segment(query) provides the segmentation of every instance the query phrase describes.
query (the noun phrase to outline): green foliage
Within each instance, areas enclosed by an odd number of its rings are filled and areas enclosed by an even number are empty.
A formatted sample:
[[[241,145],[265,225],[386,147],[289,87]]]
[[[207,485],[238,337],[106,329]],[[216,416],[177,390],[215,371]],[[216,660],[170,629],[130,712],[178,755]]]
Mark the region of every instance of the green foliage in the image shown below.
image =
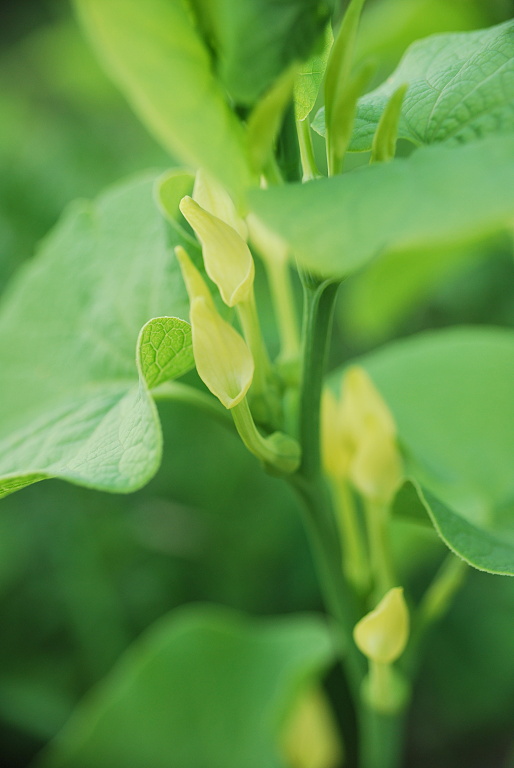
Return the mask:
[[[149,0],[143,4],[135,0],[77,0],[76,4],[82,19],[110,74],[126,95],[133,107],[147,126],[172,154],[193,167],[203,166],[232,190],[239,190],[248,178],[247,160],[244,151],[242,130],[226,101],[221,87],[212,74],[209,56],[181,0]]]
[[[514,140],[510,137],[500,137],[455,148],[439,146],[420,149],[408,158],[361,169],[357,172],[328,179],[315,180],[311,183],[251,192],[249,198],[253,208],[269,227],[279,233],[288,243],[302,266],[320,275],[342,278],[358,269],[374,258],[393,252],[409,252],[412,258],[430,249],[442,246],[472,243],[509,227],[514,203]]]
[[[283,768],[284,762],[278,750],[280,730],[299,693],[323,672],[334,654],[330,633],[322,619],[301,616],[256,622],[222,608],[195,606],[165,617],[134,645],[98,689],[88,697],[37,764],[46,768],[79,768],[123,766],[127,768],[167,768],[172,765],[190,768],[205,766],[212,768]]]
[[[514,538],[512,534],[512,517],[514,510],[514,482],[509,462],[504,459],[514,453],[514,400],[511,395],[514,376],[514,333],[508,329],[462,328],[429,333],[389,345],[362,361],[388,403],[396,419],[406,463],[406,472],[430,491],[424,493],[424,502],[439,533],[450,547],[474,566],[492,572],[514,574]]]
[[[383,85],[361,99],[350,149],[354,151],[365,151],[371,149],[374,134],[385,106],[397,88],[408,83],[409,88],[403,104],[398,136],[420,146],[444,141],[459,144],[492,134],[511,131],[514,127],[514,22],[507,22],[485,30],[434,36],[415,43],[410,47],[394,73]],[[316,117],[314,127],[324,135],[323,113]]]
[[[232,97],[237,103],[248,106],[256,102],[278,77],[292,62],[306,59],[310,54],[327,21],[333,0],[284,0],[279,3],[268,0],[190,0],[208,42],[214,51],[214,62],[218,77]]]
[[[163,221],[152,203],[152,177],[112,189],[92,205],[83,202],[72,207],[34,261],[25,269],[6,297],[0,322],[2,398],[0,402],[2,495],[45,477],[61,477],[96,488],[127,492],[141,486],[155,473],[160,463],[161,441],[158,417],[144,381],[139,379],[135,361],[136,344],[140,328],[152,316],[161,315],[171,308],[184,315],[188,308]],[[141,342],[155,341],[159,329],[146,326]],[[148,346],[143,346],[143,363],[153,385],[156,380],[153,370],[147,368]],[[163,347],[158,362],[169,367],[173,364]],[[190,366],[190,351],[185,347],[185,367]]]
[[[138,341],[138,360],[139,370],[149,389],[156,387],[165,382],[181,376],[194,367],[194,360],[192,346],[191,327],[187,322],[173,317],[163,317],[150,320],[141,330]]]

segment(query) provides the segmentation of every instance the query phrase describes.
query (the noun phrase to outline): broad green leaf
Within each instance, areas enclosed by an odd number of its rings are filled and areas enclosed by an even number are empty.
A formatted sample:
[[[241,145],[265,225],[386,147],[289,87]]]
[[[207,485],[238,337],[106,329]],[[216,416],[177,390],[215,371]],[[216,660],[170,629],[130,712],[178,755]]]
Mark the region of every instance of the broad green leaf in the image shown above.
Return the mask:
[[[182,0],[145,0],[144,4],[137,0],[75,0],[80,16],[107,70],[124,93],[139,116],[155,136],[171,153],[193,168],[204,167],[235,193],[248,182],[248,167],[244,148],[242,127],[228,105],[222,90],[213,75],[208,51],[195,28]]]
[[[514,453],[514,331],[497,328],[458,328],[429,333],[391,344],[361,361],[390,407],[397,423],[400,441],[406,460],[406,470],[423,488],[423,502],[437,530],[449,547],[475,567],[495,573],[514,574],[514,475],[512,471],[512,457]]]
[[[489,247],[482,243],[455,248],[431,248],[424,253],[420,250],[418,258],[413,259],[408,251],[390,254],[371,263],[345,284],[344,301],[341,306],[342,320],[345,328],[351,327],[354,335],[367,346],[391,338],[392,332],[411,314],[425,307],[437,290],[465,268],[491,256],[496,242],[494,238]]]
[[[189,323],[174,317],[152,318],[141,330],[138,341],[138,362],[139,370],[149,389],[156,387],[165,382],[181,376],[194,367],[191,328]]]
[[[325,30],[322,47],[320,51],[315,53],[301,66],[297,76],[294,92],[295,108],[295,115],[298,120],[303,120],[307,118],[314,106],[317,99],[322,80],[325,73],[328,58],[333,42],[333,35],[330,23]]]
[[[215,66],[218,76],[236,102],[248,106],[254,104],[291,63],[309,58],[316,41],[323,31],[333,5],[332,0],[282,0],[278,3],[265,0],[190,0],[196,10],[198,22],[215,51]]]
[[[422,252],[429,259],[430,248],[465,245],[507,229],[512,224],[514,212],[514,137],[495,137],[460,147],[437,146],[420,149],[408,158],[363,168],[341,176],[249,192],[249,199],[254,212],[274,231],[290,244],[301,266],[325,276],[344,277],[376,257],[394,252],[410,253],[413,259]]]
[[[110,491],[129,492],[148,481],[159,465],[161,449],[160,425],[145,379],[138,375],[135,352],[139,331],[149,318],[171,312],[187,314],[187,299],[170,244],[167,226],[152,202],[153,175],[113,188],[94,203],[76,203],[44,243],[40,253],[24,268],[6,293],[0,313],[0,496],[46,477],[60,477],[76,483]],[[159,362],[164,362],[165,347],[159,353]]]
[[[410,85],[403,104],[398,136],[418,146],[440,142],[463,143],[494,133],[506,133],[514,131],[514,21],[509,21],[492,28],[470,32],[436,35],[414,43],[408,50],[393,75],[381,86],[360,100],[350,151],[365,151],[371,149],[374,134],[385,106],[396,89],[404,83]],[[324,134],[322,115],[318,115],[315,124],[316,130]]]
[[[252,620],[228,610],[211,606],[197,606],[184,608],[165,617],[133,645],[108,677],[81,703],[69,722],[36,764],[42,768],[112,768],[117,765],[126,768],[201,768],[286,768],[279,752],[280,731],[299,694],[326,668],[333,655],[331,639],[325,623],[316,617],[301,616],[264,620]]]

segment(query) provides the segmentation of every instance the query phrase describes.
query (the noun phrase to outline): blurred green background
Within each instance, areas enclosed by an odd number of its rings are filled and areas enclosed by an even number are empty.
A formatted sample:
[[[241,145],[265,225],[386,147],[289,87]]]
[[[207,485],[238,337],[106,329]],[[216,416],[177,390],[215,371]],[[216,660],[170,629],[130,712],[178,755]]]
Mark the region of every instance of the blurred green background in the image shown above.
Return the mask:
[[[295,498],[277,481],[267,477],[231,434],[188,408],[167,403],[159,406],[165,437],[164,462],[156,478],[143,490],[129,497],[111,496],[48,480],[0,502],[0,763],[7,768],[23,767],[60,728],[81,696],[103,677],[130,642],[167,611],[191,601],[210,601],[264,615],[322,608]],[[2,4],[0,79],[0,293],[71,199],[94,196],[110,183],[147,167],[166,168],[171,161],[146,133],[97,65],[65,3],[40,1]],[[407,766],[497,768],[514,765],[512,731],[514,719],[514,677],[513,652],[514,580],[472,572],[451,613],[431,638],[410,718]],[[497,241],[464,260],[460,253],[440,254],[415,273],[395,263],[370,268],[346,283],[341,293],[331,357],[334,366],[389,339],[425,329],[462,323],[514,325],[514,267],[508,242]],[[376,54],[382,63],[378,81],[391,72],[409,41],[436,31],[481,28],[513,16],[511,0],[369,0],[362,28],[361,55]],[[405,563],[405,577],[414,595],[420,593],[445,552],[433,533],[399,522],[396,541]],[[346,701],[337,671],[327,681],[339,716],[344,720]],[[222,454],[230,473],[221,472],[212,455]]]

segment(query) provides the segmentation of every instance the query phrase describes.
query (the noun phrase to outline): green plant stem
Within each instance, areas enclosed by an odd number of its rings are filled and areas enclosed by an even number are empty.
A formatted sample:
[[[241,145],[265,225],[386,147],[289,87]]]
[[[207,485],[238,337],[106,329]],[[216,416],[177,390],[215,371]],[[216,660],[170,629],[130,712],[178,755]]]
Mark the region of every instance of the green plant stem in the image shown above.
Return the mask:
[[[299,447],[296,441],[285,434],[277,433],[264,437],[257,428],[253,419],[246,397],[231,409],[232,414],[236,428],[246,448],[269,468],[275,470],[276,474],[287,474],[295,471],[299,464]]]
[[[246,341],[254,359],[255,369],[252,385],[252,391],[254,394],[264,396],[267,390],[271,369],[271,365],[261,331],[253,289],[249,297],[246,301],[237,305],[238,314]]]
[[[302,453],[301,475],[307,480],[317,481],[321,473],[320,448],[320,408],[324,369],[329,340],[335,301],[339,284],[329,281],[320,283],[307,274],[303,274],[304,298],[303,339],[302,358],[302,376],[300,394],[299,437]]]
[[[389,510],[385,504],[365,497],[364,503],[365,515],[369,546],[371,566],[377,600],[381,599],[388,590],[395,586],[395,576],[392,562],[388,532]]]
[[[173,400],[199,409],[233,431],[235,426],[228,410],[221,405],[218,400],[204,392],[181,382],[171,381],[157,387],[151,391],[152,396],[156,401],[163,400]]]
[[[355,503],[352,492],[347,482],[343,477],[331,482],[332,495],[343,542],[343,569],[349,581],[353,584],[360,595],[364,594],[370,587],[370,573],[368,560],[361,532]]]
[[[275,313],[279,331],[281,345],[280,350],[280,356],[283,361],[297,360],[300,352],[300,343],[298,323],[288,262],[270,259],[265,260],[265,265],[271,291]]]
[[[370,707],[364,701],[359,708],[359,768],[398,768],[401,762],[404,740],[405,721],[406,717],[405,708],[395,713],[384,713]]]
[[[304,182],[314,179],[320,175],[317,166],[314,153],[310,126],[307,118],[303,120],[296,120],[297,131]]]
[[[459,558],[451,553],[446,557],[420,602],[417,612],[414,617],[410,641],[403,661],[403,665],[410,675],[413,675],[422,655],[423,646],[431,627],[446,614],[455,596],[461,587],[469,571],[469,566]]]

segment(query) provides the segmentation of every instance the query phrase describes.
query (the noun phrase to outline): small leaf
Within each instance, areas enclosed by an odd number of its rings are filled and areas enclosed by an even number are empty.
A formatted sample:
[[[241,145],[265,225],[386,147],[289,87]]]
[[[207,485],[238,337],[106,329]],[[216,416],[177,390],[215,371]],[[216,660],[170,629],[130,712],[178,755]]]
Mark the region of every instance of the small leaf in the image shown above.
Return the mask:
[[[285,768],[279,751],[279,737],[285,719],[295,706],[298,698],[322,673],[333,658],[333,645],[325,623],[316,617],[302,616],[263,620],[251,620],[226,609],[209,606],[196,606],[181,609],[163,618],[133,645],[108,677],[80,704],[71,719],[37,763],[42,768],[111,768],[118,766],[125,768],[200,768]]]
[[[398,134],[398,128],[401,112],[403,102],[408,86],[404,83],[392,94],[383,111],[373,138],[372,149],[371,162],[387,162],[394,159]]]
[[[407,253],[414,259],[422,252],[429,259],[431,248],[469,244],[507,229],[512,225],[514,205],[514,137],[494,137],[460,147],[434,146],[421,149],[405,159],[397,159],[390,163],[372,165],[331,179],[317,179],[305,184],[292,184],[249,192],[251,207],[267,226],[288,242],[301,265],[318,274],[329,277],[345,277],[376,257],[394,252]]]
[[[440,142],[463,143],[494,133],[506,133],[514,131],[514,20],[487,29],[470,32],[436,35],[414,43],[408,50],[393,75],[381,86],[361,99],[350,150],[362,151],[371,149],[373,136],[387,102],[398,87],[405,83],[410,85],[402,107],[398,136],[419,145]],[[320,130],[319,119],[315,129]]]
[[[149,389],[156,387],[165,382],[181,376],[194,367],[191,330],[189,323],[174,317],[163,317],[150,320],[141,330],[137,344],[139,369]]]
[[[475,567],[495,573],[514,574],[514,478],[511,459],[514,454],[514,398],[511,391],[514,378],[514,332],[506,329],[462,328],[428,333],[392,344],[358,362],[365,367],[392,411],[398,428],[399,440],[403,448],[407,475],[414,477],[422,489],[422,500],[437,530],[449,547]]]

